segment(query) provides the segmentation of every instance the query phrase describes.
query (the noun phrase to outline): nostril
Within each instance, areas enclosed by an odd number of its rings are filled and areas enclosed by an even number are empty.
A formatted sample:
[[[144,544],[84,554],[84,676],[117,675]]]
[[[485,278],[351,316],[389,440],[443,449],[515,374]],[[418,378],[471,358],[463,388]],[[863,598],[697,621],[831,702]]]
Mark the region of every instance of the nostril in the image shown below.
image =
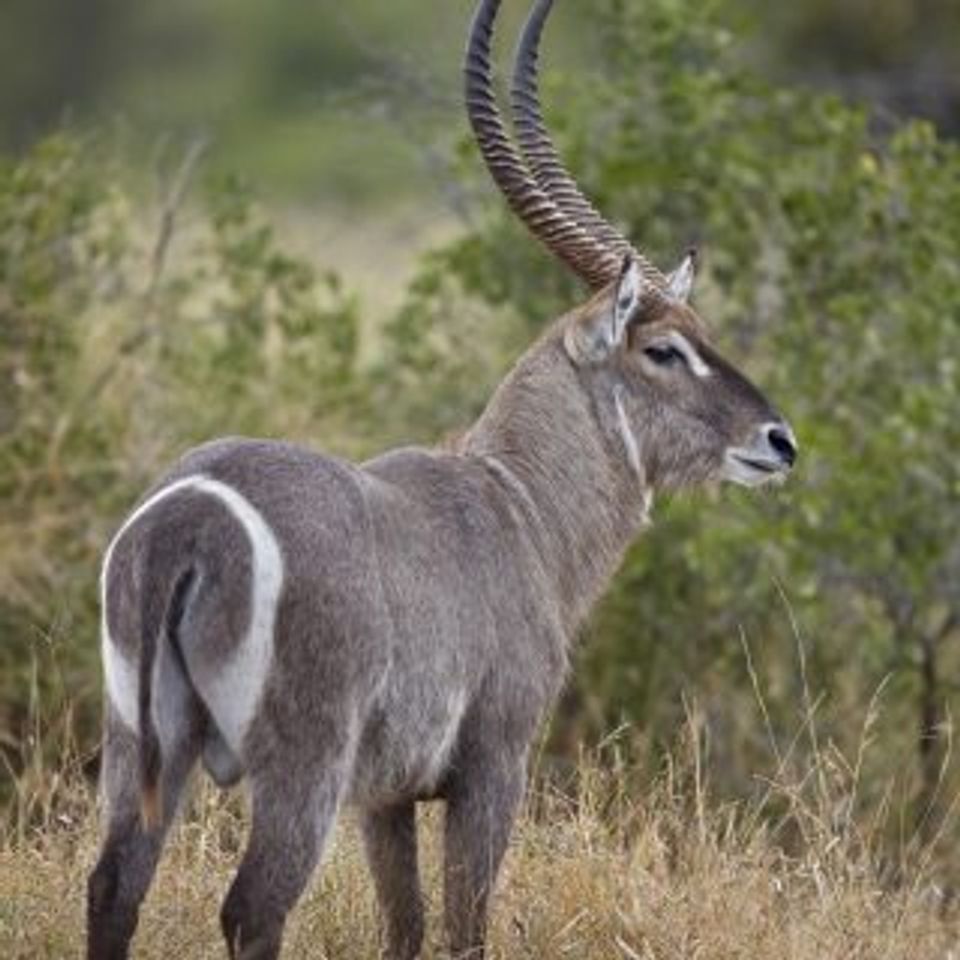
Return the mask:
[[[784,462],[789,466],[793,466],[797,457],[797,446],[790,433],[785,427],[775,425],[768,428],[767,437],[770,444]]]

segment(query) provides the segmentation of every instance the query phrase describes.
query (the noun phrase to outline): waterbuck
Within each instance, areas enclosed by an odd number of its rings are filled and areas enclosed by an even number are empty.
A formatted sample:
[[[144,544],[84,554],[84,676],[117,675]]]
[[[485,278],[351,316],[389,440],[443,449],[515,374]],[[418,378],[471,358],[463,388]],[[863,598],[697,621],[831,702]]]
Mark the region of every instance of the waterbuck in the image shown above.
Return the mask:
[[[465,59],[468,115],[488,169],[514,211],[594,292],[592,298],[550,325],[501,383],[479,420],[449,449],[397,449],[358,466],[283,442],[224,438],[188,452],[132,512],[105,553],[102,575],[102,642],[106,695],[102,788],[105,804],[105,842],[88,889],[88,956],[97,960],[126,957],[138,914],[186,780],[199,758],[219,785],[246,779],[253,807],[249,844],[220,914],[230,956],[247,960],[278,956],[284,922],[321,856],[341,805],[356,806],[386,927],[387,954],[396,960],[416,957],[425,933],[414,820],[417,801],[445,800],[445,914],[453,955],[483,956],[488,899],[523,792],[529,743],[564,680],[573,635],[647,518],[655,492],[724,479],[752,486],[785,476],[797,450],[790,428],[760,392],[709,344],[704,326],[687,302],[695,271],[692,255],[665,276],[598,215],[563,168],[542,122],[536,78],[537,46],[552,0],[536,1],[518,47],[512,102],[516,142],[508,138],[492,91],[490,46],[499,0],[480,0]]]

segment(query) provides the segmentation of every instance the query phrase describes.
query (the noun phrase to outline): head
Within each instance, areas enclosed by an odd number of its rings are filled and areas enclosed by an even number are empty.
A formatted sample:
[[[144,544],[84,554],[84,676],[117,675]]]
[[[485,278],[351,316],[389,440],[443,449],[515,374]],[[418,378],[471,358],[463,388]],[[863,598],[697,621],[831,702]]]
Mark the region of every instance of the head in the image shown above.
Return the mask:
[[[517,46],[511,98],[515,141],[506,132],[493,90],[491,63],[492,35],[501,0],[479,0],[469,39],[465,68],[467,113],[487,168],[514,212],[549,250],[598,293],[585,307],[564,320],[563,345],[591,402],[602,430],[620,444],[629,467],[648,491],[724,479],[752,487],[784,477],[796,459],[796,445],[791,429],[760,392],[709,344],[704,325],[688,303],[695,275],[695,257],[689,254],[675,271],[665,276],[592,206],[563,165],[547,131],[539,101],[537,61],[540,38],[554,0],[535,0]]]
[[[796,460],[796,444],[791,429],[762,393],[710,345],[703,322],[688,304],[695,274],[695,257],[691,252],[660,289],[647,284],[635,260],[628,256],[615,283],[565,320],[564,348],[577,369],[579,382],[590,397],[602,430],[618,445],[630,470],[650,489],[671,489],[723,479],[751,487],[785,478]]]

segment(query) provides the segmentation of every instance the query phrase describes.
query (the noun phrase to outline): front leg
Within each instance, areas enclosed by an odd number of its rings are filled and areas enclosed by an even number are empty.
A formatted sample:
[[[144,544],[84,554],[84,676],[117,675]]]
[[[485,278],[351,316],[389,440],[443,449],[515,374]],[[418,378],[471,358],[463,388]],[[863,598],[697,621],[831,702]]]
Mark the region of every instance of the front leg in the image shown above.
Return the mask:
[[[411,801],[394,806],[362,811],[361,822],[367,856],[387,930],[387,948],[386,957],[390,960],[413,960],[418,956],[424,936],[424,914],[418,867],[415,804]]]
[[[445,830],[445,919],[452,955],[457,960],[480,960],[484,956],[489,900],[523,794],[526,777],[525,755],[518,758],[492,757],[463,766],[448,790]]]

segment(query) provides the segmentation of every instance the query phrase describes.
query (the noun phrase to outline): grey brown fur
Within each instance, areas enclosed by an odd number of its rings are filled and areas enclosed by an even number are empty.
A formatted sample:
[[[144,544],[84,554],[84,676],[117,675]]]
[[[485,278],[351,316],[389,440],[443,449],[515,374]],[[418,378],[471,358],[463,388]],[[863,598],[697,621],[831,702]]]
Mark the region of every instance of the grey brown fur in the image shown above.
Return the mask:
[[[277,957],[285,918],[306,885],[343,804],[356,806],[385,923],[387,956],[407,960],[419,955],[424,927],[414,814],[417,801],[445,801],[445,917],[450,949],[456,957],[482,957],[489,897],[524,790],[527,754],[538,725],[563,683],[574,633],[647,519],[653,492],[727,479],[753,484],[784,475],[796,454],[788,428],[760,393],[710,347],[697,314],[664,288],[650,295],[634,262],[582,307],[552,323],[501,384],[477,424],[451,449],[400,449],[356,466],[284,442],[224,439],[189,452],[153,491],[198,475],[238,493],[264,521],[281,549],[283,576],[272,632],[272,658],[244,736],[233,742],[219,681],[251,630],[257,548],[233,509],[205,489],[186,485],[145,510],[120,532],[104,571],[105,637],[139,676],[137,724],[108,696],[104,748],[105,842],[88,886],[88,957],[105,960],[127,957],[137,916],[188,775],[199,760],[221,785],[246,779],[253,807],[249,844],[220,916],[230,956],[247,960]]]

